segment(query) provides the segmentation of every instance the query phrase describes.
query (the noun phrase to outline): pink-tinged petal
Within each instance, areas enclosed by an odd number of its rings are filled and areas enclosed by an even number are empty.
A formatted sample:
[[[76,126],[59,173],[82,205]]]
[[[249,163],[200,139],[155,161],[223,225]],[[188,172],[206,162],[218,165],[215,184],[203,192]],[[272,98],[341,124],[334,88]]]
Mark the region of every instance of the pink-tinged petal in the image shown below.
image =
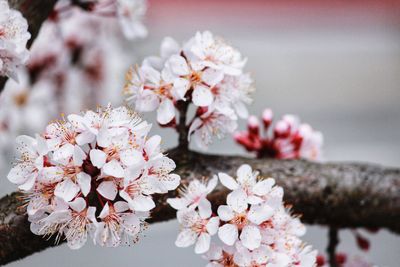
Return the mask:
[[[247,109],[244,103],[239,101],[234,104],[234,108],[237,114],[240,118],[244,119],[248,118],[249,114]]]
[[[104,165],[102,169],[104,172],[104,174],[112,176],[118,178],[122,178],[124,175],[124,170],[121,165],[117,160],[113,160],[105,164]]]
[[[181,198],[169,198],[168,200],[167,198],[167,203],[173,208],[177,210],[179,210],[183,209],[187,207],[188,203],[185,199]]]
[[[82,194],[86,197],[90,191],[91,187],[91,176],[83,172],[81,172],[77,174],[77,182],[78,182],[80,189],[81,187]]]
[[[23,164],[18,164],[12,168],[9,172],[7,176],[7,178],[11,183],[18,184],[22,184],[26,182],[27,178],[28,175],[32,174],[32,169],[30,168],[26,168],[28,167]]]
[[[123,201],[119,201],[115,203],[114,204],[114,208],[116,212],[124,212],[128,210],[129,210],[129,204],[127,202]]]
[[[85,158],[86,160],[86,155],[84,151],[78,146],[74,146],[73,159],[75,165],[77,166],[81,166],[84,160]]]
[[[218,176],[214,175],[209,181],[208,179],[207,186],[207,193],[211,193],[214,190],[218,183]]]
[[[197,85],[194,89],[192,97],[194,97],[192,99],[193,103],[197,106],[204,107],[208,106],[212,104],[214,98],[212,93],[210,89],[209,88],[202,85]]]
[[[238,189],[228,194],[227,199],[227,203],[230,208],[235,211],[235,212],[240,213],[244,212],[247,208],[248,207],[247,200],[247,194],[242,189]]]
[[[159,105],[159,98],[153,91],[149,90],[144,90],[140,95],[136,101],[135,103],[135,107],[137,111],[142,112],[150,112],[155,110]]]
[[[160,81],[161,77],[160,72],[150,66],[146,65],[141,67],[142,74],[147,81],[149,81],[154,84],[158,84]]]
[[[208,68],[203,72],[202,79],[208,86],[212,87],[216,85],[217,83],[221,82],[224,77],[224,73],[222,71],[213,69],[212,68]]]
[[[78,193],[80,190],[79,186],[70,180],[72,179],[67,179],[62,182],[58,184],[57,185],[55,188],[54,195],[61,198],[67,202],[71,201]]]
[[[190,81],[186,79],[182,78],[175,78],[173,84],[173,90],[174,96],[176,99],[177,100],[185,99],[185,96],[187,92],[190,87]]]
[[[156,155],[161,152],[160,151],[161,137],[158,135],[154,135],[146,141],[146,143],[144,149],[147,155],[150,157],[154,155]]]
[[[90,151],[90,159],[93,165],[94,166],[100,169],[101,168],[102,168],[106,161],[107,157],[107,156],[102,150],[94,149]]]
[[[234,215],[233,211],[232,210],[229,206],[225,205],[220,205],[217,211],[218,215],[222,221],[229,221],[233,219]]]
[[[210,247],[211,238],[209,234],[207,233],[202,233],[198,238],[195,247],[195,253],[198,254],[202,254],[208,251]]]
[[[275,180],[271,178],[270,178],[263,180],[256,183],[256,184],[253,188],[253,193],[260,196],[264,196],[265,195],[271,191],[272,187],[275,183]]]
[[[170,122],[175,118],[175,107],[172,101],[171,100],[166,98],[160,104],[157,110],[157,122],[161,124],[162,125],[168,124]]]
[[[240,237],[241,242],[242,241],[243,246],[251,250],[253,250],[259,247],[261,243],[261,236],[260,231],[257,226],[248,225],[243,228]]]
[[[101,128],[98,133],[97,138],[97,145],[104,148],[110,146],[112,141],[112,137],[109,132],[108,129],[104,128]]]
[[[66,164],[68,163],[70,158],[73,156],[74,152],[74,145],[68,143],[57,149],[55,150],[53,154],[53,160],[62,164]]]
[[[108,201],[104,206],[99,216],[99,218],[103,219],[109,215],[110,207],[109,209]]]
[[[210,218],[206,226],[207,232],[211,235],[217,234],[219,226],[220,222],[219,217],[215,216],[215,217]]]
[[[206,219],[210,217],[212,213],[211,206],[211,202],[204,198],[200,200],[198,207],[200,216],[202,219]]]
[[[202,126],[203,122],[200,118],[196,118],[192,123],[190,126],[189,130],[189,134],[188,138],[190,142],[190,138],[193,132],[194,132],[200,128]]]
[[[274,213],[274,209],[272,209],[269,205],[263,204],[259,205],[252,205],[249,211],[248,215],[248,219],[255,224],[259,225],[260,224],[269,219]]]
[[[121,152],[120,153],[120,158],[122,163],[126,166],[133,166],[142,165],[144,164],[144,160],[142,152],[135,149],[129,149]]]
[[[32,189],[33,188],[36,181],[36,176],[31,174],[29,178],[22,184],[18,186],[19,189],[23,191],[28,191]]]
[[[155,204],[152,198],[150,197],[143,196],[139,195],[140,196],[135,196],[129,204],[130,204],[131,209],[135,210],[136,211],[148,211],[152,210],[155,206]]]
[[[238,187],[238,185],[234,178],[233,178],[225,173],[219,173],[218,176],[221,183],[226,187],[231,190],[236,190]]]
[[[179,175],[175,174],[170,174],[168,175],[163,177],[161,181],[160,181],[162,184],[164,189],[168,191],[173,190],[175,190],[180,184],[181,179]]]
[[[190,72],[189,66],[188,65],[186,61],[182,56],[176,55],[172,55],[168,60],[166,64],[169,66],[173,73],[177,75],[178,76],[184,76],[189,74]]]
[[[236,226],[231,224],[226,224],[222,226],[221,226],[218,231],[218,236],[222,242],[229,246],[235,245],[234,244],[238,238],[238,230]]]
[[[247,164],[242,164],[244,165],[241,165],[237,171],[237,176],[242,180],[252,175],[252,170],[251,166]]]
[[[40,176],[40,181],[41,181],[45,183],[53,183],[58,182],[62,180],[64,176],[64,171],[59,167],[44,167],[42,171],[42,176]]]
[[[89,131],[85,131],[76,136],[76,140],[77,144],[81,146],[87,144],[88,144],[94,141],[95,139],[95,135]]]
[[[193,231],[189,229],[183,229],[178,235],[177,240],[176,238],[175,245],[178,247],[188,247],[192,245],[196,242],[197,236],[197,234]]]
[[[248,197],[247,202],[252,205],[256,205],[261,203],[265,201],[260,197],[254,196],[256,195],[252,195]]]
[[[101,194],[104,198],[111,200],[114,200],[117,194],[117,188],[114,182],[112,181],[103,181],[97,188],[97,192]]]
[[[84,198],[80,197],[79,197],[74,200],[68,203],[69,205],[74,211],[79,212],[83,211],[86,207],[86,202]]]

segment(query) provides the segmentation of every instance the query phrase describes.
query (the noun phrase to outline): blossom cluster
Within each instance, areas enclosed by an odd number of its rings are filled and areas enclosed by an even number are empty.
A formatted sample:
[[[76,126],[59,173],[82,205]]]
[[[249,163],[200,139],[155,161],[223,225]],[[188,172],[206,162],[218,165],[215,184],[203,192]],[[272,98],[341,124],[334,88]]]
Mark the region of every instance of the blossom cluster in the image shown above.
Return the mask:
[[[161,137],[157,136],[148,137],[151,125],[139,118],[136,113],[125,107],[113,108],[109,106],[105,108],[99,108],[98,112],[88,111],[81,115],[72,114],[62,120],[49,124],[43,134],[33,137],[19,136],[17,140],[20,157],[17,163],[9,172],[8,179],[19,186],[26,198],[28,214],[32,232],[39,235],[50,235],[65,236],[69,246],[74,249],[82,247],[89,236],[93,238],[94,242],[103,246],[115,246],[136,241],[140,232],[144,229],[146,219],[155,205],[152,195],[166,193],[177,188],[180,183],[180,177],[172,172],[175,167],[175,162],[161,153],[160,148]]]
[[[284,115],[282,119],[277,122],[272,127],[273,114],[270,109],[264,109],[262,116],[263,132],[261,132],[261,124],[256,116],[253,115],[248,118],[247,131],[238,132],[234,134],[234,138],[238,144],[242,145],[247,151],[256,153],[257,157],[268,157],[282,159],[294,159],[301,158],[313,160],[320,160],[322,152],[323,136],[321,132],[316,131],[308,124],[301,123],[298,117],[293,115]]]
[[[160,56],[154,56],[145,58],[140,66],[131,69],[128,73],[126,78],[127,82],[124,91],[127,96],[127,100],[134,105],[138,112],[147,112],[157,110],[157,122],[162,125],[175,125],[178,103],[188,106],[191,102],[196,108],[195,117],[185,126],[189,127],[189,134],[200,148],[206,148],[212,141],[213,136],[222,137],[227,133],[232,133],[237,127],[237,117],[247,117],[248,113],[245,105],[251,102],[250,94],[253,90],[252,80],[248,74],[242,73],[246,61],[237,50],[209,32],[199,32],[181,46],[174,40],[168,37],[163,40],[161,47]]]
[[[29,53],[26,47],[27,42],[30,38],[30,34],[28,31],[28,24],[26,20],[19,11],[10,8],[7,0],[0,0],[0,76],[7,76],[17,81],[18,79],[18,69],[26,63],[29,57]]]
[[[283,189],[275,184],[274,178],[260,179],[258,172],[252,170],[250,166],[245,164],[239,167],[236,179],[224,173],[220,173],[206,184],[197,180],[191,181],[188,186],[181,191],[180,197],[168,199],[168,203],[177,210],[177,216],[181,229],[176,241],[177,247],[187,247],[195,244],[195,252],[204,256],[209,262],[207,267],[239,266],[241,267],[268,266],[282,267],[287,266],[315,266],[317,252],[312,250],[310,246],[305,246],[299,237],[305,234],[305,226],[300,222],[299,218],[291,216],[288,210],[283,205]],[[226,204],[213,209],[207,195],[217,186],[217,179],[230,191],[226,199]],[[219,237],[219,243],[211,241],[213,235]]]
[[[122,95],[116,94],[115,85],[122,82],[117,77],[125,69],[123,57],[127,58],[127,52],[121,50],[122,42],[126,43],[126,38],[122,38],[115,16],[108,16],[104,13],[100,14],[77,6],[86,3],[93,7],[94,1],[74,1],[62,0],[57,2],[56,6],[51,16],[42,24],[40,32],[31,48],[29,59],[25,67],[21,67],[18,71],[19,82],[8,80],[0,97],[0,165],[7,164],[14,155],[14,143],[7,141],[14,138],[20,134],[31,134],[41,131],[51,119],[62,113],[75,113],[85,109],[94,109],[98,104],[105,105],[109,102],[118,103],[122,102]],[[137,17],[131,22],[141,24],[142,17]],[[142,1],[127,1],[126,5],[137,3]],[[6,9],[0,8],[0,14]],[[120,4],[121,9],[124,5]]]
[[[107,18],[116,19],[125,37],[129,39],[142,38],[147,36],[147,31],[146,27],[142,23],[142,21],[147,9],[147,0],[76,0],[74,1],[66,0],[64,5],[72,5],[80,8],[93,14]]]

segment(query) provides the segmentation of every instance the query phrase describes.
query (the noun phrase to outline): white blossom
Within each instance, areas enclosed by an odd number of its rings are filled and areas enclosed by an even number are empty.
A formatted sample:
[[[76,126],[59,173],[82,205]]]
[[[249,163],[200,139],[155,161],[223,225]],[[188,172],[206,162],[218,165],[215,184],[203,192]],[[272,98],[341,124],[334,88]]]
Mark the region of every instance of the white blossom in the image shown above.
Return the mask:
[[[88,111],[81,115],[72,114],[48,125],[44,133],[33,138],[26,136],[17,137],[17,142],[21,155],[19,159],[8,175],[9,180],[18,185],[25,194],[28,203],[27,210],[32,230],[35,234],[65,236],[70,247],[74,249],[81,248],[88,238],[92,237],[95,243],[105,246],[114,246],[136,242],[139,234],[144,228],[150,211],[156,206],[151,196],[156,193],[166,193],[177,188],[180,182],[180,176],[171,173],[175,168],[175,163],[161,152],[159,136],[147,137],[151,126],[141,119],[132,111],[125,107],[113,108],[109,106],[105,108],[99,108],[98,112]]]
[[[18,69],[25,64],[28,59],[29,53],[26,47],[27,42],[30,38],[30,34],[28,31],[28,24],[26,20],[18,10],[11,9],[8,4],[8,1],[4,0],[0,0],[0,76],[7,76],[17,81],[18,81]]]

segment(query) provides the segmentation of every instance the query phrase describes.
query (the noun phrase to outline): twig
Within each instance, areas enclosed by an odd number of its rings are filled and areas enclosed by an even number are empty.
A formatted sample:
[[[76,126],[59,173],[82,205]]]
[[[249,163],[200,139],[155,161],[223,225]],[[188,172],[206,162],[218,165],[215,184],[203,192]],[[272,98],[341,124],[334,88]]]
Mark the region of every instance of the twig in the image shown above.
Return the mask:
[[[189,105],[188,102],[184,101],[178,101],[177,104],[177,108],[179,112],[179,121],[177,125],[177,129],[179,137],[178,142],[180,149],[187,151],[189,146],[188,135],[189,129],[187,125],[186,126],[187,114]]]
[[[338,229],[334,227],[329,227],[328,234],[328,242],[327,251],[329,263],[330,267],[338,267],[338,264],[336,258],[336,250],[338,243],[339,245]]]

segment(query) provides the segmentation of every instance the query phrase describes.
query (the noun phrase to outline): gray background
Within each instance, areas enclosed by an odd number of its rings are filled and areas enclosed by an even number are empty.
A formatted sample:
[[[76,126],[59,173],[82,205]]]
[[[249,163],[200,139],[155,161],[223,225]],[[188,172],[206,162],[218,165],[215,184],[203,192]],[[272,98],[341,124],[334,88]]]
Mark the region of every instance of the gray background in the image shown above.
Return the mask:
[[[138,62],[144,56],[158,53],[158,47],[163,36],[170,35],[181,41],[189,38],[195,31],[208,29],[223,36],[242,51],[248,58],[247,70],[251,72],[256,82],[255,102],[250,108],[251,113],[260,114],[265,107],[272,107],[277,117],[285,113],[296,113],[305,121],[324,133],[325,140],[324,153],[325,159],[339,161],[352,160],[373,162],[390,166],[400,167],[400,41],[398,27],[383,15],[366,14],[362,13],[349,14],[336,11],[329,16],[309,14],[294,19],[291,12],[279,10],[278,14],[265,17],[222,13],[214,16],[205,17],[193,7],[167,15],[169,9],[154,3],[154,9],[150,8],[148,19],[150,35],[146,40],[126,46],[126,51],[132,51],[139,56],[127,63]],[[89,242],[83,249],[76,251],[69,250],[65,245],[31,256],[9,266],[135,266],[158,267],[204,266],[205,262],[193,253],[193,248],[179,249],[173,245],[178,229],[176,220],[151,226],[139,243],[133,247],[110,249],[95,247]],[[366,256],[380,266],[399,266],[400,238],[383,230],[371,236],[371,250]],[[326,229],[311,225],[304,239],[319,250],[324,250],[326,245]],[[244,152],[228,138],[222,141],[216,141],[210,152],[236,154]],[[341,231],[339,250],[362,255],[356,247],[353,237],[349,231]],[[172,147],[176,142],[176,135],[171,131],[154,127],[153,132],[163,135],[165,147]],[[2,178],[0,191],[2,195],[16,188]],[[154,122],[154,116],[145,116]],[[120,92],[117,85],[115,94]]]

